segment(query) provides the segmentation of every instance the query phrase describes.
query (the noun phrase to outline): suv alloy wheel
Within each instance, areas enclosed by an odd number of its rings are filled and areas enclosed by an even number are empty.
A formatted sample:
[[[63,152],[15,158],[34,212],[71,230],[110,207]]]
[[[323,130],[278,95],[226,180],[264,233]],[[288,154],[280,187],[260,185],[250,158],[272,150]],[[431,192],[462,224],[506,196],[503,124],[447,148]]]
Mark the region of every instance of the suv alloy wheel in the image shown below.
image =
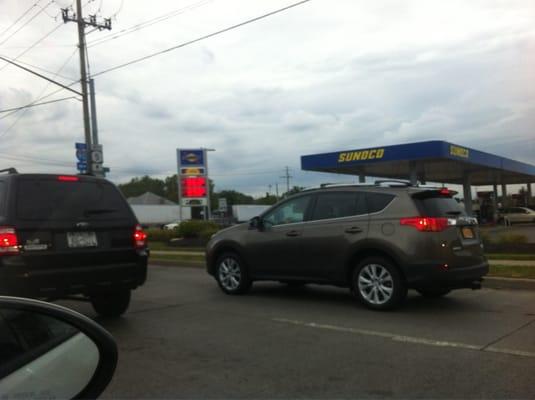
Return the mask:
[[[252,283],[249,278],[247,270],[242,260],[237,254],[229,252],[221,255],[216,262],[216,278],[219,285],[224,292],[228,294],[242,294],[246,292],[250,289]]]
[[[352,291],[364,305],[370,308],[380,310],[385,310],[394,308],[399,305],[405,300],[407,293],[407,287],[397,268],[391,264],[388,260],[382,257],[369,257],[360,262],[358,266],[354,270],[352,282]]]

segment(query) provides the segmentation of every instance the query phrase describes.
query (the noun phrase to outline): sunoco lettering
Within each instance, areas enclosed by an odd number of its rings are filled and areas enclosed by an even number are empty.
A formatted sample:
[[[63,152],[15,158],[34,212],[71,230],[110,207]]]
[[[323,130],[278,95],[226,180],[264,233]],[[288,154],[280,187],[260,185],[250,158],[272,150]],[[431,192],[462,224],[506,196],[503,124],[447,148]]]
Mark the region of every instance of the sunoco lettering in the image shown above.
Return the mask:
[[[451,145],[450,148],[450,155],[453,155],[459,157],[465,158],[469,158],[469,151],[468,149],[457,146]]]
[[[384,154],[384,148],[378,148],[380,149],[363,150],[351,152],[343,152],[339,154],[338,162],[340,163],[344,162],[359,161],[379,159],[383,158]]]

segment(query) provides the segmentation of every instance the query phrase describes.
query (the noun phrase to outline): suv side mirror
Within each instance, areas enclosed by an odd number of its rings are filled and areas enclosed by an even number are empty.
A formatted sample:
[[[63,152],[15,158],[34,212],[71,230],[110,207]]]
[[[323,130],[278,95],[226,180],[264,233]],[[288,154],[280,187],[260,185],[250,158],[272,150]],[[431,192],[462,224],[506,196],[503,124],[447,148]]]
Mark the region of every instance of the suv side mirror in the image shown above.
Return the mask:
[[[254,216],[249,222],[249,228],[252,229],[256,229],[261,230],[263,226],[263,224],[262,219],[258,216]]]
[[[103,392],[113,376],[117,361],[117,346],[112,336],[98,324],[88,318],[69,309],[57,305],[34,300],[0,296],[0,397],[8,399],[43,397],[67,399],[90,398],[95,399]]]

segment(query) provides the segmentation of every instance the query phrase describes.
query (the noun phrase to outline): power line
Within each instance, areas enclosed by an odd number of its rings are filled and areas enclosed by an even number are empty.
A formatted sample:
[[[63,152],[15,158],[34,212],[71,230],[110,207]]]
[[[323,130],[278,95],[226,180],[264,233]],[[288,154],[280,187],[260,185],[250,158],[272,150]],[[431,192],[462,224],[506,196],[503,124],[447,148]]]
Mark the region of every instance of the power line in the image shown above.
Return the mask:
[[[11,159],[18,161],[30,161],[42,164],[48,165],[69,166],[73,164],[66,161],[56,160],[44,158],[39,158],[31,156],[23,155],[13,155],[12,153],[8,153],[0,152],[3,158]]]
[[[127,62],[101,71],[93,75],[94,77],[140,62],[171,51],[184,47],[217,35],[224,33],[266,18],[311,1],[312,0],[304,0],[262,15],[245,21],[220,30],[186,42],[177,45]]]
[[[38,16],[45,11],[47,7],[52,4],[54,0],[51,0],[47,5],[35,14],[28,20],[10,35],[0,43],[0,47],[2,45],[21,30]]]
[[[27,106],[17,110],[13,111],[2,117],[0,119],[4,119],[11,115],[21,111],[21,112],[12,124],[1,133],[0,134],[0,138],[3,138],[7,133],[11,131],[14,127],[21,119],[25,115],[29,108]],[[41,97],[46,90],[50,84],[49,81],[40,93],[37,99],[27,105],[33,105],[42,100],[64,89],[63,86],[58,90],[47,95],[43,97]],[[66,66],[77,51],[76,48],[73,53],[68,57],[58,70],[57,73],[60,73]],[[67,86],[68,87],[72,86],[78,82],[74,82]],[[53,79],[57,77],[54,75]]]
[[[68,96],[70,97],[65,97],[53,100],[37,103],[32,104],[20,107],[18,107],[7,109],[0,110],[0,114],[8,112],[17,111],[27,108],[29,108],[44,105],[53,103],[67,100],[72,99],[79,99],[75,96]]]
[[[41,96],[29,103],[25,105],[17,107],[18,110],[10,112],[10,113],[4,116],[0,117],[0,120],[7,118],[13,114],[16,114],[18,111],[23,109],[40,101],[50,97],[65,89],[59,88],[54,91],[47,94],[43,96]],[[80,80],[77,80],[67,85],[69,87],[71,87],[80,82]],[[74,54],[74,52],[69,59],[70,60]],[[44,88],[48,87],[48,85]]]
[[[116,33],[113,33],[100,38],[88,43],[88,47],[93,47],[109,41],[114,40],[125,35],[141,30],[174,17],[185,13],[189,11],[207,4],[214,0],[203,0],[198,2],[151,19],[134,25],[128,28],[125,28]]]
[[[78,92],[71,88],[56,81],[55,80],[34,71],[30,69],[20,65],[16,63],[15,62],[1,56],[0,55],[0,60],[6,61],[6,62],[26,71],[48,81],[49,82],[61,87],[74,93],[79,95],[83,95],[79,92]],[[55,79],[56,75],[54,75]]]
[[[286,180],[287,192],[291,191],[290,190],[290,179],[294,177],[292,176],[291,176],[289,172],[290,169],[287,165],[285,168],[285,175],[280,177],[280,178],[284,178]]]
[[[22,15],[21,15],[10,25],[0,33],[0,38],[14,26],[23,18],[35,7],[39,4],[38,3],[42,1],[43,0],[37,0],[36,2],[25,11],[24,11]]]
[[[50,31],[27,48],[22,52],[15,57],[12,61],[16,61],[22,56],[27,53],[37,45],[54,33],[54,32],[64,25],[60,24],[56,26]],[[1,67],[0,66],[0,71],[1,71],[6,68],[9,64],[8,62]]]
[[[56,73],[52,71],[39,66],[34,65],[24,61],[18,60],[8,57],[4,55],[0,55],[1,56],[11,61],[16,61],[20,64],[22,64],[33,68],[50,74],[54,74]],[[57,76],[67,80],[71,81],[75,78],[65,76],[61,74],[57,74]],[[72,45],[68,46],[72,48]]]

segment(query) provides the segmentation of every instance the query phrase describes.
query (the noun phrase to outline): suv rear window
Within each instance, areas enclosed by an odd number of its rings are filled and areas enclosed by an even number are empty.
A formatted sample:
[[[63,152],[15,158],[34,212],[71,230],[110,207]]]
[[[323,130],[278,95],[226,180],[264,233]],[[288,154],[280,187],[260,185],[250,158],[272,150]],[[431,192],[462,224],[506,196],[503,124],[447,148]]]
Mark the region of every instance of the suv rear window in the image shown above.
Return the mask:
[[[436,217],[442,217],[462,215],[466,215],[465,210],[454,198],[443,196],[438,196],[434,197],[430,197],[421,199],[415,199],[416,204],[420,212],[423,216]]]
[[[71,220],[81,218],[92,220],[105,220],[131,218],[131,213],[125,201],[114,186],[106,182],[64,182],[47,179],[25,179],[18,182],[17,203],[17,217],[24,220]]]

